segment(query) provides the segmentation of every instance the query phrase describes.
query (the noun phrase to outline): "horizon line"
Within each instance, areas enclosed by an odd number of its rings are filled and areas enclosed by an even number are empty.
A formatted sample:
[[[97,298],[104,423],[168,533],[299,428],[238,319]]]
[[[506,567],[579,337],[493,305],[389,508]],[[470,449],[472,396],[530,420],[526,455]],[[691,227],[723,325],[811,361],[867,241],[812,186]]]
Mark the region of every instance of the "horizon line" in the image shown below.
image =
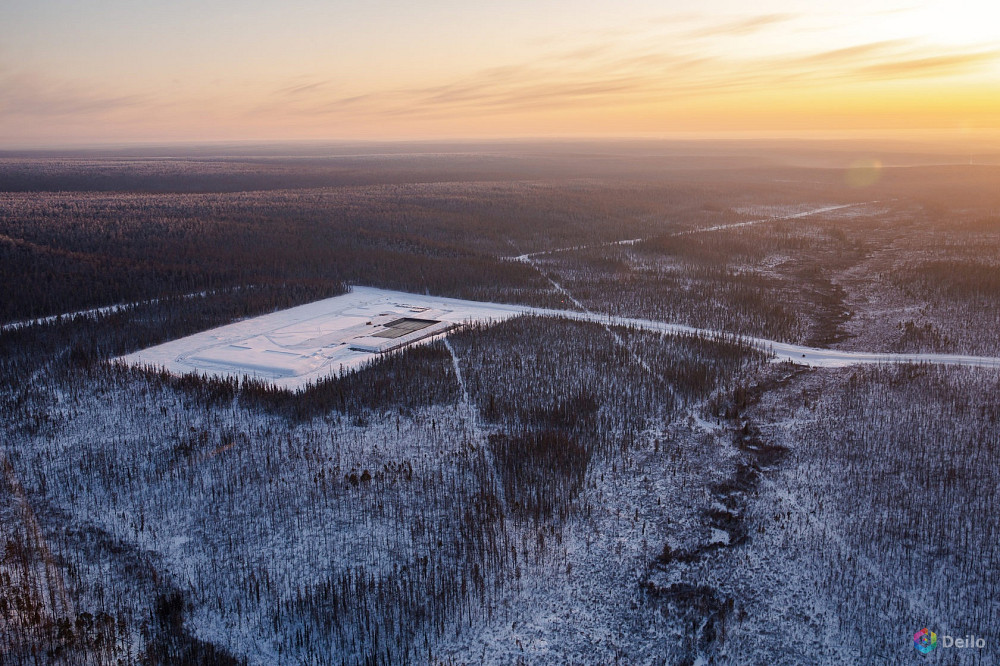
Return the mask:
[[[587,134],[427,137],[373,138],[343,137],[285,138],[266,137],[177,139],[151,138],[96,141],[0,142],[0,153],[23,152],[93,151],[98,150],[187,147],[219,147],[355,145],[359,146],[480,145],[508,145],[554,143],[559,144],[582,143],[605,144],[618,142],[639,143],[691,143],[770,142],[786,141],[808,143],[818,143],[848,139],[906,143],[935,144],[963,139],[978,142],[980,151],[1000,150],[1000,128],[967,128],[881,129],[786,130],[781,131],[757,130],[687,131],[599,135]],[[997,141],[997,145],[980,145],[984,139]]]

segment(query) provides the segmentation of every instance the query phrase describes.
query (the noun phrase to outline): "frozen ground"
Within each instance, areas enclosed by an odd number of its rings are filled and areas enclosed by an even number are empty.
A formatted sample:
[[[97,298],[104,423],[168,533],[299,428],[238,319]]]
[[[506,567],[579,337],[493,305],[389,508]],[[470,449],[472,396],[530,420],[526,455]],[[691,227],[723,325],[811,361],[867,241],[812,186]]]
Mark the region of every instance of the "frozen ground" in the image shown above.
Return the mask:
[[[437,335],[459,324],[481,321],[498,321],[517,315],[526,308],[427,296],[356,286],[347,294],[245,320],[178,339],[125,356],[122,360],[132,364],[162,367],[172,372],[260,378],[284,388],[300,389],[320,379],[359,367],[384,352]],[[426,326],[397,337],[389,325],[402,319],[419,320]]]
[[[547,309],[437,297],[356,286],[350,293],[231,324],[159,345],[122,357],[126,363],[166,368],[170,372],[264,379],[282,388],[299,389],[326,377],[357,368],[385,352],[442,334],[461,323],[503,320],[521,314],[556,316],[674,334],[728,335],[725,331],[704,330],[660,321],[607,316],[599,313]],[[892,354],[815,348],[757,338],[743,338],[750,343],[773,354],[776,360],[819,367],[842,367],[851,365],[907,362],[1000,367],[1000,358],[944,354]],[[391,325],[402,319],[417,320],[418,329],[395,338]]]

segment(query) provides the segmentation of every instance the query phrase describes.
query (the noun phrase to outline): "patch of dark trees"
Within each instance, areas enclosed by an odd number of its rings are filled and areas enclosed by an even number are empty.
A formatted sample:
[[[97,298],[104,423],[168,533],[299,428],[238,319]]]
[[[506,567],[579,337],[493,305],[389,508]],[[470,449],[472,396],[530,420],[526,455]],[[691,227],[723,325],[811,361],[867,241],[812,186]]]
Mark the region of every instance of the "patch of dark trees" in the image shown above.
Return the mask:
[[[566,518],[593,457],[628,450],[652,418],[669,423],[681,403],[707,396],[718,384],[727,382],[761,355],[737,344],[691,336],[667,336],[620,328],[613,335],[597,324],[549,318],[521,317],[495,325],[472,325],[451,336],[451,342],[462,365],[470,396],[484,420],[498,429],[490,438],[490,448],[512,512],[534,522]]]
[[[109,538],[107,534],[91,525],[81,526],[66,527],[65,534],[96,562],[115,557],[115,568],[137,577],[152,594],[150,607],[143,608],[143,595],[133,600],[135,605],[126,611],[111,614],[105,609],[78,609],[70,616],[53,616],[43,604],[38,590],[28,583],[31,575],[26,576],[15,585],[10,573],[11,568],[32,573],[42,566],[42,548],[30,531],[15,529],[0,553],[0,630],[0,664],[115,664],[136,663],[145,666],[161,666],[177,664],[205,666],[235,666],[246,662],[232,658],[223,650],[190,634],[183,622],[187,606],[181,593],[167,584],[155,574],[148,554],[132,546]],[[146,646],[131,660],[136,642],[131,621],[134,616],[145,617],[138,625]],[[74,563],[69,561],[60,563],[72,571]]]
[[[650,580],[645,583],[645,591],[653,599],[660,603],[661,610],[681,619],[684,633],[682,647],[683,655],[678,663],[679,666],[693,666],[698,663],[708,654],[714,654],[718,647],[725,639],[726,621],[733,613],[735,606],[735,600],[711,586],[686,583],[675,583],[665,586],[660,586]]]
[[[580,161],[458,155],[425,157],[364,156],[304,159],[265,158],[165,160],[161,159],[0,159],[0,279],[23,287],[5,292],[0,302],[0,322],[165,296],[250,285],[288,284],[325,285],[347,282],[467,298],[556,305],[547,282],[529,266],[499,258],[542,249],[612,241],[728,221],[732,204],[750,201],[789,202],[803,195],[795,187],[742,179],[689,177],[621,179],[616,161],[594,161],[596,171],[607,170],[606,179],[564,181],[545,169]]]
[[[262,380],[224,381],[213,389],[224,397],[238,392],[241,406],[250,409],[259,409],[297,421],[306,420],[332,412],[348,414],[356,425],[365,425],[372,420],[387,418],[392,414],[409,414],[418,409],[436,404],[450,404],[458,400],[459,392],[452,369],[450,354],[441,342],[411,346],[402,350],[381,355],[363,368],[318,381],[300,392],[276,388]]]
[[[283,192],[263,195],[111,195],[100,197],[49,194],[20,196],[13,201],[0,200],[0,280],[20,288],[5,290],[0,301],[0,322],[46,316],[88,308],[209,291],[253,286],[297,289],[327,296],[339,293],[346,282],[485,300],[512,300],[551,305],[543,278],[522,263],[503,261],[479,248],[485,236],[493,246],[504,244],[503,255],[512,251],[493,221],[480,219],[474,204],[465,211],[444,209],[446,202],[436,201],[426,205],[417,197],[382,200],[378,192],[299,194]]]
[[[159,594],[155,601],[152,622],[145,626],[146,648],[141,658],[142,666],[170,666],[174,665],[207,666],[236,666],[247,663],[245,659],[236,659],[223,650],[212,644],[198,639],[190,634],[185,627],[184,620],[186,606],[183,595],[179,591],[169,590]]]
[[[490,436],[489,442],[495,465],[501,477],[506,499],[512,511],[537,523],[554,516],[564,521],[568,516],[570,503],[584,481],[592,452],[589,448],[578,443],[564,431],[553,428],[535,431],[526,430],[516,435],[496,434]]]

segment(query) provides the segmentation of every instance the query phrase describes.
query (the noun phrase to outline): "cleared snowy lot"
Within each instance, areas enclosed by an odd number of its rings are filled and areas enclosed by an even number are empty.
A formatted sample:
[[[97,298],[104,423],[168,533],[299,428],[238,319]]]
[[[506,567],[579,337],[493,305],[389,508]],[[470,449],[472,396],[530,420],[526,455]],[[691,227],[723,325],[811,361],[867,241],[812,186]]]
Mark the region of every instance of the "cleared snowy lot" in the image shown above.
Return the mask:
[[[459,324],[487,320],[499,321],[517,315],[526,309],[521,307],[434,297],[356,286],[350,293],[226,325],[152,347],[123,357],[128,364],[158,366],[179,374],[191,372],[217,376],[254,377],[271,381],[277,386],[292,389],[301,388],[322,378],[359,367],[379,354],[443,333]]]
[[[723,336],[727,333],[644,319],[615,317],[594,313],[461,300],[356,286],[350,293],[239,322],[168,342],[122,357],[125,362],[135,365],[161,367],[175,373],[196,373],[218,376],[253,377],[268,380],[283,388],[298,389],[323,378],[356,368],[385,352],[439,335],[463,323],[502,320],[522,314],[567,318],[669,333]],[[743,339],[773,354],[776,360],[820,367],[842,367],[850,365],[905,362],[1000,367],[1000,358],[942,354],[890,354],[822,349],[756,338]]]

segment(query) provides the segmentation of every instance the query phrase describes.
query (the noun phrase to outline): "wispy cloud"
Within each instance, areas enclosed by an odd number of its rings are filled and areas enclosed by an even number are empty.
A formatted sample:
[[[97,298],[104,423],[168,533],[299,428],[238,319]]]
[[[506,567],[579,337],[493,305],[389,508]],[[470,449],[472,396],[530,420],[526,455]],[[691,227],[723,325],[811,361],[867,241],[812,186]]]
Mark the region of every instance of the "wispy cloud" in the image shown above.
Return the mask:
[[[730,39],[774,29],[775,34],[809,28],[807,19],[798,14],[762,14],[722,20],[701,14],[667,16],[658,21],[592,30],[549,41],[512,62],[497,58],[496,65],[457,75],[458,69],[442,69],[435,78],[416,84],[401,83],[402,77],[371,77],[386,84],[367,83],[309,63],[283,80],[227,79],[217,86],[176,84],[177,94],[159,93],[141,85],[113,87],[109,78],[102,87],[8,69],[0,61],[0,118],[41,129],[57,120],[68,125],[114,119],[116,128],[135,120],[135,126],[171,127],[182,122],[201,127],[276,127],[280,128],[406,126],[446,127],[453,123],[489,127],[537,113],[554,124],[582,116],[632,118],[687,113],[697,125],[699,113],[738,118],[743,107],[760,116],[800,113],[826,90],[849,93],[856,84],[871,107],[871,80],[905,81],[918,91],[934,77],[956,77],[983,70],[1000,60],[1000,49],[933,47],[916,38],[853,43],[828,39],[810,49],[809,39],[771,45],[766,39]]]
[[[591,109],[651,102],[664,103],[721,94],[745,94],[813,88],[876,79],[915,79],[958,74],[978,68],[999,57],[997,51],[960,53],[931,51],[915,40],[898,39],[853,45],[839,49],[775,56],[768,58],[708,56],[681,44],[668,44],[656,50],[621,49],[605,41],[552,53],[553,57],[527,63],[490,68],[471,75],[432,86],[387,89],[334,98],[320,85],[298,85],[284,90],[271,108],[299,115],[382,115],[388,117],[468,117],[474,114],[504,114],[556,109]],[[738,31],[789,19],[786,15],[769,15],[726,28]]]
[[[858,68],[855,72],[857,76],[872,78],[907,78],[953,76],[975,71],[990,63],[997,62],[1000,57],[1000,49],[980,52],[948,54],[877,63]]]
[[[754,33],[774,25],[787,22],[797,18],[798,14],[778,13],[772,13],[731,20],[687,32],[688,37],[699,38],[735,37]]]
[[[276,91],[278,95],[297,96],[312,93],[320,91],[329,86],[329,81],[316,81],[308,83],[296,84],[284,87]]]
[[[60,81],[28,73],[0,73],[0,115],[14,116],[19,115],[44,117],[67,116],[95,117],[114,111],[148,105],[152,101],[147,96],[136,94],[115,95],[87,89],[78,84]]]
[[[892,53],[897,53],[902,49],[916,46],[916,42],[911,39],[897,39],[861,44],[838,49],[823,51],[797,58],[796,63],[803,66],[826,66],[863,61],[869,61],[875,58],[883,57]]]

